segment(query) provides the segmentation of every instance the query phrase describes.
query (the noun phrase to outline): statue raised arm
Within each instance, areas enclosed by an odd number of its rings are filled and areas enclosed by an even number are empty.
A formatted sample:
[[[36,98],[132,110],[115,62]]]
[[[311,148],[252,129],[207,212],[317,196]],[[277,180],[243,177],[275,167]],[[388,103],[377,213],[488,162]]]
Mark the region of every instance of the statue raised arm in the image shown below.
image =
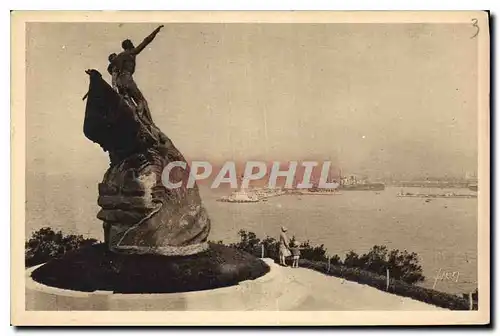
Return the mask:
[[[136,55],[138,55],[145,47],[151,43],[159,32],[159,31],[165,26],[161,25],[156,29],[140,43],[137,47],[133,48],[132,52]]]
[[[137,110],[151,123],[153,122],[147,102],[134,80],[133,75],[135,71],[136,63],[136,57],[156,36],[163,27],[163,24],[156,29],[139,44],[139,46],[135,47],[131,40],[127,39],[122,42],[123,51],[111,60],[109,69],[113,78],[116,82],[116,88],[121,95],[131,98],[137,106]]]

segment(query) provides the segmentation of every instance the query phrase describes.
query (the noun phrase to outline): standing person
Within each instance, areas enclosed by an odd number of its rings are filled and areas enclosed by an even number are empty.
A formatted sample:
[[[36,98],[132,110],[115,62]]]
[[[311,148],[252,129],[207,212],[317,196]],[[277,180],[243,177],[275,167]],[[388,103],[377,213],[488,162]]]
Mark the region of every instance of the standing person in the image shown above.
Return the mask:
[[[292,268],[298,268],[298,263],[300,256],[300,242],[295,241],[294,247],[291,248],[291,252],[293,257]]]
[[[279,252],[280,264],[283,266],[287,266],[286,261],[286,257],[290,256],[291,255],[289,245],[289,240],[286,234],[287,230],[287,228],[285,227],[281,227],[281,231],[279,241]]]

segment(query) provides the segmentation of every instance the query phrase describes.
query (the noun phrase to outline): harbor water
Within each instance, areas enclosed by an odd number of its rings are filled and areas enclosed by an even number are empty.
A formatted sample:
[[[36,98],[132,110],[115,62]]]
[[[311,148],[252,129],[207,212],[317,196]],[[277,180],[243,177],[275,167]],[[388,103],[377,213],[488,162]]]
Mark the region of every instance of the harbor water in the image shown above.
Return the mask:
[[[238,240],[238,231],[242,229],[255,232],[259,237],[267,235],[278,238],[280,226],[288,227],[290,236],[295,235],[299,241],[309,240],[313,244],[324,244],[330,255],[337,254],[343,258],[348,251],[352,250],[360,254],[367,252],[373,245],[385,245],[390,249],[405,250],[418,253],[426,280],[420,285],[451,293],[460,293],[472,291],[477,287],[477,247],[478,199],[437,198],[429,202],[422,198],[396,197],[401,188],[388,187],[382,191],[345,191],[338,195],[286,195],[271,198],[265,202],[251,203],[232,203],[218,202],[217,199],[231,191],[213,190],[202,187],[200,191],[212,221],[211,240],[230,242]],[[97,178],[85,179],[65,175],[27,176],[26,235],[42,227],[48,226],[66,233],[73,233],[103,239],[102,225],[97,218]],[[404,188],[404,192],[421,193],[470,193],[470,190],[453,189]],[[455,274],[447,279],[445,274]]]

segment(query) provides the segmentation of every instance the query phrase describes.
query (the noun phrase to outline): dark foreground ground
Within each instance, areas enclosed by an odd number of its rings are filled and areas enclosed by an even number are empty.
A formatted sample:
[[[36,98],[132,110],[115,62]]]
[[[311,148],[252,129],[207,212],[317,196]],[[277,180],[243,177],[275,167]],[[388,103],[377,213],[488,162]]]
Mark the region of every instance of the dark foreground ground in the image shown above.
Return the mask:
[[[61,259],[55,259],[48,262],[34,271],[32,276],[35,281],[53,287],[88,292],[99,290],[120,293],[172,293],[205,290],[235,285],[242,281],[258,278],[269,271],[269,266],[259,259],[245,252],[221,245],[211,243],[208,251],[195,255],[183,257],[171,257],[151,255],[121,255],[109,252],[103,244],[98,244],[65,254]]]

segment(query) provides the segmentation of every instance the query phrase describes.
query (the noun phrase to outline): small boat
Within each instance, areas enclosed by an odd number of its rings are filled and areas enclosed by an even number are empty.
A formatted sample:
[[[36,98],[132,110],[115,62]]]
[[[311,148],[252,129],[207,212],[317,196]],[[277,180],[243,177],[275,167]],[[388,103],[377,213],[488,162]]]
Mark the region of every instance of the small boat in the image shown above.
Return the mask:
[[[476,191],[477,193],[478,189],[478,184],[472,184],[468,186],[468,189],[472,191]]]

